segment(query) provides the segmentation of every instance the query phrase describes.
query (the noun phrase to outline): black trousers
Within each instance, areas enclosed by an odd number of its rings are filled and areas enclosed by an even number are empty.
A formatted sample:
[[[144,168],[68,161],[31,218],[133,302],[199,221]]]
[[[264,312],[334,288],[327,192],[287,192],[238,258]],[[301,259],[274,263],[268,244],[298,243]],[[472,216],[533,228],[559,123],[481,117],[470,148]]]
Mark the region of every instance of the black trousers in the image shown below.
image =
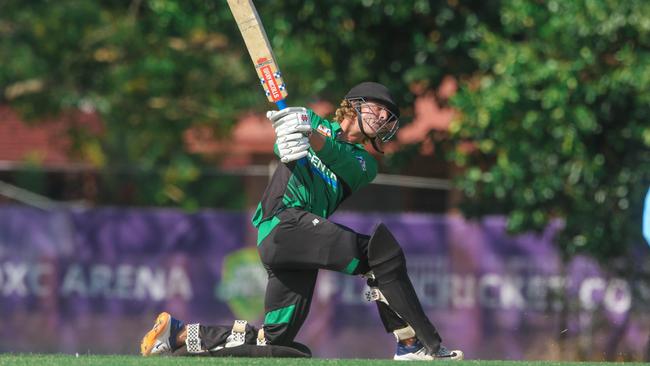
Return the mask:
[[[366,274],[370,269],[368,263],[368,250],[369,236],[357,233],[346,227],[300,209],[291,208],[283,211],[278,215],[280,222],[260,244],[258,248],[261,260],[268,273],[268,281],[265,297],[265,314],[264,331],[269,344],[290,345],[307,317],[309,311],[319,268],[355,275]],[[377,302],[379,312],[386,331],[389,332],[409,326],[384,303]]]
[[[355,275],[366,274],[370,269],[368,263],[368,250],[369,236],[357,233],[346,227],[300,209],[291,208],[283,211],[278,215],[280,222],[260,244],[258,248],[261,260],[268,274],[268,281],[265,296],[265,319],[263,327],[268,344],[293,347],[296,335],[308,316],[319,268]],[[204,350],[225,344],[232,326],[207,326],[201,325],[199,333]],[[409,326],[397,314],[384,303],[377,301],[379,314],[387,333]],[[246,340],[246,344],[256,344],[257,329],[249,325]]]

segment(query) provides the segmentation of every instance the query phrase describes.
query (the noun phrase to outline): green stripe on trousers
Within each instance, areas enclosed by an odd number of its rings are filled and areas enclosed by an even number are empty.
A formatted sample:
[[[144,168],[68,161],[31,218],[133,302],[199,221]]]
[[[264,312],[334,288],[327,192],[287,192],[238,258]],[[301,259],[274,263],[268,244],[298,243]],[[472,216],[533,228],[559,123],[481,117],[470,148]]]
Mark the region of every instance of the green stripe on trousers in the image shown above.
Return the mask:
[[[357,267],[359,263],[359,259],[355,258],[354,257],[345,269],[344,268],[344,273],[351,274],[352,274]]]
[[[267,313],[265,317],[264,324],[281,324],[289,322],[294,312],[296,304],[294,304],[283,308],[277,309]]]

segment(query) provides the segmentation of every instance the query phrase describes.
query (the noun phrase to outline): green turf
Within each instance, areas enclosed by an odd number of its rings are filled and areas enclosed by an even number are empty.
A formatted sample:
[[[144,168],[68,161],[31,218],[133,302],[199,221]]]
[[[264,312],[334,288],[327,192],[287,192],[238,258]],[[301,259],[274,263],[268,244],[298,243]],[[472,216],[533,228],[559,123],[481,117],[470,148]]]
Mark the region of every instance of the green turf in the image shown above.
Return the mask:
[[[141,366],[150,365],[155,366],[190,365],[255,365],[264,366],[268,365],[305,366],[319,365],[328,366],[345,366],[404,365],[404,363],[390,360],[364,359],[312,359],[308,360],[302,359],[218,358],[203,358],[197,357],[191,358],[155,357],[145,358],[136,356],[114,355],[81,355],[77,358],[73,355],[47,354],[0,354],[0,365],[5,366],[37,365],[52,366],[83,365],[116,365],[125,366],[134,365]],[[495,361],[471,360],[462,362],[452,361],[437,361],[435,362],[463,366],[498,366],[502,365],[521,366],[556,366],[569,364],[569,362],[515,361]],[[572,363],[581,366],[603,366],[609,364],[604,362]],[[431,364],[429,362],[408,362],[407,365]],[[643,365],[643,363],[625,363],[625,366],[632,365]]]

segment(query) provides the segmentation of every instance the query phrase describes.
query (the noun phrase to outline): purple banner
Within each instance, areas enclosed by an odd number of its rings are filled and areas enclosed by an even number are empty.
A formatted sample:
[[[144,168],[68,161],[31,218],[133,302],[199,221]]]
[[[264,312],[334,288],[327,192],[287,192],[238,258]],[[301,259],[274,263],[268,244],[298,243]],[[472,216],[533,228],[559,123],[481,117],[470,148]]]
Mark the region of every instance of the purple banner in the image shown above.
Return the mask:
[[[236,318],[260,325],[263,318],[263,295],[266,278],[257,256],[249,213],[212,211],[189,214],[177,210],[105,209],[45,212],[26,207],[0,207],[0,313],[2,317],[0,352],[137,353],[141,336],[149,329],[157,313],[165,309],[185,321],[229,325]],[[503,218],[488,218],[478,222],[469,222],[457,217],[416,214],[368,214],[340,213],[332,219],[367,234],[380,221],[386,223],[404,247],[412,281],[429,316],[449,346],[463,349],[468,358],[569,360],[610,358],[630,360],[643,360],[650,334],[650,256],[641,251],[626,263],[605,269],[586,258],[575,258],[564,266],[552,242],[555,226],[540,235],[507,236]],[[297,338],[311,347],[316,357],[391,358],[395,339],[383,330],[374,305],[363,300],[365,282],[360,278],[321,270],[309,318]]]

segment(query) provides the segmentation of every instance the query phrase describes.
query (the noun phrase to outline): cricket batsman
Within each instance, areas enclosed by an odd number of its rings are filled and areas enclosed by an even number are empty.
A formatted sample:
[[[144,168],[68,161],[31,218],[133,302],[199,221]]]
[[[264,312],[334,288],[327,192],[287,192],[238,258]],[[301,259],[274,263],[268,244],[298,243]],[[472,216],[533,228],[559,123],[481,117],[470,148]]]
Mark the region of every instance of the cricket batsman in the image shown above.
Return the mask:
[[[361,234],[328,220],[343,200],[372,181],[377,173],[377,162],[364,147],[364,142],[370,142],[374,149],[381,152],[381,143],[390,139],[399,128],[399,109],[386,87],[376,82],[363,82],[350,89],[336,111],[333,121],[327,121],[304,107],[291,107],[278,111],[266,112],[276,132],[275,152],[281,161],[266,189],[251,222],[258,230],[257,242],[260,257],[269,277],[265,295],[265,317],[263,326],[258,329],[244,321],[236,320],[234,326],[208,326],[200,324],[185,324],[164,311],[159,315],[153,327],[144,337],[141,344],[141,353],[145,356],[158,354],[266,357],[311,357],[308,347],[293,341],[309,312],[318,272],[321,268],[366,278],[370,291],[365,297],[377,304],[381,320],[387,332],[393,333],[397,341],[394,360],[462,360],[464,354],[458,350],[451,351],[441,344],[441,337],[424,312],[407,273],[405,256],[399,244],[386,225],[379,223],[370,235]]]

